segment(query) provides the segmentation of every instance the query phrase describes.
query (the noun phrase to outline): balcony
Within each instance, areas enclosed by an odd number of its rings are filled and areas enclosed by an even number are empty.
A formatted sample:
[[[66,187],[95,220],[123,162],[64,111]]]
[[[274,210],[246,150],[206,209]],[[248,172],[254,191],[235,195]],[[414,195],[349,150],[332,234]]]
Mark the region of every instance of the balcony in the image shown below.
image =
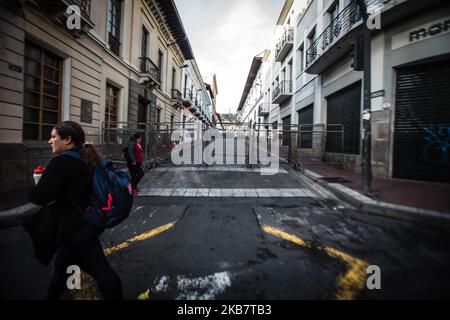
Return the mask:
[[[172,96],[172,100],[174,101],[175,105],[180,106],[182,105],[183,101],[182,97],[182,93],[177,89],[173,89],[171,90]]]
[[[280,104],[292,97],[293,91],[292,81],[285,81],[287,80],[280,82],[273,92],[272,97],[272,103],[276,104]]]
[[[152,62],[150,58],[146,57],[140,57],[140,68],[142,76],[146,77],[145,83],[150,83],[148,84],[152,87],[160,84],[160,71],[158,67]]]
[[[270,112],[270,103],[263,103],[259,105],[258,111],[258,115],[261,116],[265,116],[269,114]]]
[[[290,29],[286,29],[282,37],[278,43],[276,47],[276,54],[275,52],[276,59],[274,59],[278,62],[282,62],[286,57],[288,53],[292,50],[294,42],[294,29],[292,28],[288,28]]]
[[[192,93],[190,89],[186,88],[185,87],[184,92],[183,99],[182,99],[184,107],[189,107],[193,104]]]
[[[197,112],[198,110],[198,103],[196,98],[193,98],[193,96],[191,93],[191,100],[192,102],[190,106],[189,105],[189,110],[193,113]]]
[[[330,24],[317,38],[309,47],[306,52],[306,66],[305,71],[310,74],[319,74],[337,62],[348,57],[352,43],[358,34],[362,33],[362,19],[357,2],[352,0],[336,17]],[[369,15],[380,14],[381,26],[385,28],[390,25],[401,19],[409,17],[415,14],[420,14],[420,11],[440,2],[438,0],[416,1],[394,0],[365,0]],[[376,32],[375,28],[372,32]]]
[[[91,4],[91,0],[25,0],[25,2],[39,11],[45,13],[49,16],[52,21],[61,26],[64,30],[68,31],[71,35],[77,38],[78,37],[87,32],[95,26],[93,22],[90,19]],[[78,6],[80,10],[81,18],[81,24],[80,29],[68,29],[66,24],[68,17],[74,13],[68,14],[66,11],[70,5]]]

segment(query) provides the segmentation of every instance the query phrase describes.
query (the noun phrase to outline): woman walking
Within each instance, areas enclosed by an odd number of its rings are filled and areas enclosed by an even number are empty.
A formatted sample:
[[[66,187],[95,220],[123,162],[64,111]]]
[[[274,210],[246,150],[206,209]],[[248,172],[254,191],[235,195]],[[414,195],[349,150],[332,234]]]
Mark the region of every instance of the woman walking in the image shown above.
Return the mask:
[[[49,163],[38,183],[29,194],[29,199],[34,203],[40,205],[50,205],[58,209],[58,218],[56,223],[48,228],[58,228],[60,245],[55,257],[54,272],[47,294],[47,299],[59,299],[67,288],[68,267],[75,265],[94,278],[102,295],[106,299],[123,299],[122,285],[119,277],[109,264],[104,254],[99,237],[104,230],[90,224],[82,218],[82,213],[90,204],[93,170],[101,159],[92,145],[85,144],[85,135],[80,125],[72,121],[65,121],[52,130],[49,143],[55,156]],[[82,155],[83,161],[64,153],[70,150],[78,152]]]
[[[132,138],[128,146],[128,150],[129,154],[130,162],[128,166],[131,178],[131,183],[134,195],[138,195],[139,191],[138,184],[143,177],[144,176],[144,172],[142,168],[143,160],[143,151],[140,143],[141,143],[142,138],[139,133],[135,133]]]

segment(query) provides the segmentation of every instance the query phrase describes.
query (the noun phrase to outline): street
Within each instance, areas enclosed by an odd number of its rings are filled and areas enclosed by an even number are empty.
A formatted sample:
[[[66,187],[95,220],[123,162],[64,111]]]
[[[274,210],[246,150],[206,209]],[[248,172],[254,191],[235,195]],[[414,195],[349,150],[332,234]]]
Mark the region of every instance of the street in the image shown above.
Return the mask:
[[[135,200],[130,217],[116,228],[105,231],[101,238],[108,259],[121,278],[126,299],[160,300],[165,299],[251,299],[255,300],[292,299],[431,299],[450,297],[450,254],[447,247],[450,237],[445,229],[439,229],[364,213],[339,200],[328,197],[301,174],[283,166],[276,175],[261,175],[258,170],[235,165],[224,167],[186,167],[168,166],[147,172],[141,184],[141,193]],[[52,268],[40,265],[34,258],[29,237],[20,226],[0,231],[0,258],[1,262],[0,299],[44,299]],[[102,299],[90,278],[82,275],[82,290],[72,290],[63,299]],[[379,266],[379,288],[368,289],[369,266]]]

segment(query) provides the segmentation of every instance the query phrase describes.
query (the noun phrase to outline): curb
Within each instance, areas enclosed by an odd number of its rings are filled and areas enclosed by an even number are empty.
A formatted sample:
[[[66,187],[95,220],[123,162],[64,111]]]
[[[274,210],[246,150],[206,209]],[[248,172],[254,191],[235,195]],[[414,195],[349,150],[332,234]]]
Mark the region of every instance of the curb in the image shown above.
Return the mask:
[[[349,203],[359,209],[367,213],[373,214],[389,218],[428,225],[435,227],[441,227],[450,228],[450,213],[448,214],[441,212],[395,204],[374,200],[350,188],[338,183],[329,183],[321,179],[324,177],[308,169],[305,169],[301,172],[307,177],[324,188],[331,192],[339,198]]]
[[[32,203],[27,203],[27,204],[11,209],[0,212],[0,229],[3,229],[16,226],[21,224],[29,217],[35,214],[42,207]]]

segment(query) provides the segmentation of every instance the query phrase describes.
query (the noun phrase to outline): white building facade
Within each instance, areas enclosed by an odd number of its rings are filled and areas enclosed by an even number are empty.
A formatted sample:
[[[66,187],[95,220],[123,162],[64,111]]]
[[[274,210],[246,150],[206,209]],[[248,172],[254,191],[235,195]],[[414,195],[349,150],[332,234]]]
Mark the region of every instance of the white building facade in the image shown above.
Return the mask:
[[[450,125],[449,67],[450,63],[450,6],[446,1],[386,0],[365,0],[372,21],[371,62],[371,82],[372,172],[377,177],[450,182],[450,167],[448,154]],[[362,124],[364,74],[362,70],[362,18],[355,0],[311,0],[293,2],[282,24],[284,30],[290,26],[294,28],[293,49],[280,50],[269,48],[271,52],[267,61],[271,82],[265,81],[263,91],[271,91],[271,113],[260,115],[263,122],[298,125],[291,130],[301,130],[305,127],[323,129],[323,134],[311,134],[302,147],[320,152],[325,160],[337,154],[342,155],[344,168],[360,172],[363,133]],[[334,124],[342,128],[341,139],[333,139],[327,131]],[[292,94],[281,84],[292,79]],[[286,1],[280,19],[290,2]]]

